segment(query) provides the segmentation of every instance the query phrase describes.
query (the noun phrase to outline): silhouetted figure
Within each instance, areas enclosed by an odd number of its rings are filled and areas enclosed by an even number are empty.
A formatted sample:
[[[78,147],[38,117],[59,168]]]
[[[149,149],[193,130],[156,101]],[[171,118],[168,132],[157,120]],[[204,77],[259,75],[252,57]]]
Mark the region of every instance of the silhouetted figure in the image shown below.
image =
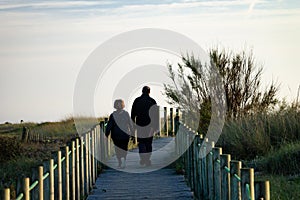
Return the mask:
[[[150,92],[150,88],[148,86],[144,86],[142,90],[142,95],[134,100],[134,102],[132,106],[131,115],[132,120],[136,123],[137,134],[137,138],[139,150],[140,160],[140,164],[143,165],[150,166],[151,164],[151,160],[150,160],[152,149],[153,134],[157,131],[157,122],[156,124],[157,119],[153,119],[155,118],[155,113],[157,109],[156,101],[152,98],[149,96]]]
[[[118,167],[121,168],[125,168],[126,159],[128,148],[128,144],[130,137],[131,133],[132,135],[134,131],[133,125],[128,112],[122,109],[125,107],[124,101],[120,99],[116,100],[115,99],[114,105],[115,111],[110,115],[108,123],[106,129],[105,135],[108,137],[111,132],[111,137],[115,146],[116,158],[117,156],[118,162]]]

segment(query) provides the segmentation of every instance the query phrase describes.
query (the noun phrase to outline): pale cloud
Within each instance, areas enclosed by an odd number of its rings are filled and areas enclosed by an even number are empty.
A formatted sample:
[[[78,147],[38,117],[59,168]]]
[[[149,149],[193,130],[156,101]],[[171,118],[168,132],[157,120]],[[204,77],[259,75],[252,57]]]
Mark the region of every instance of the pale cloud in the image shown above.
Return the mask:
[[[106,5],[110,5],[114,3],[113,1],[52,1],[48,2],[37,2],[21,3],[15,2],[17,3],[5,3],[0,4],[0,10],[12,9],[27,8],[31,8],[36,9],[41,8],[51,8],[55,9],[60,8],[65,8],[87,6]]]
[[[248,14],[249,14],[253,11],[255,4],[259,1],[257,0],[252,0],[251,4],[250,5],[248,10]]]

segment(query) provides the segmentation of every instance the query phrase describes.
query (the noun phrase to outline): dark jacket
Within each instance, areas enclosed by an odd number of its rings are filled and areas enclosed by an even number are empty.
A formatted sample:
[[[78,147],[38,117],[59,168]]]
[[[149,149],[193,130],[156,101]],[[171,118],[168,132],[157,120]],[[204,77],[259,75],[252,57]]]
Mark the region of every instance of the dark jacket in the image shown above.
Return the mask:
[[[154,105],[156,105],[156,101],[147,94],[144,93],[139,97],[135,99],[133,105],[132,104],[131,116],[132,120],[136,122],[137,125],[141,126],[145,126],[149,124],[150,124],[151,121],[149,113],[150,108]]]
[[[156,104],[156,101],[147,94],[142,94],[140,97],[136,98],[133,104],[131,112],[131,116],[132,120],[136,122],[136,125],[138,141],[139,142],[143,141],[144,139],[148,140],[147,138],[151,139],[154,135],[156,133],[159,131],[159,108]]]
[[[119,111],[115,111],[110,115],[108,123],[106,127],[105,135],[108,137],[108,136],[111,132],[111,136],[113,140],[117,139],[118,140],[125,140],[130,138],[130,135],[133,135],[134,131],[133,125],[131,119],[129,115],[129,113],[124,110],[117,110]]]

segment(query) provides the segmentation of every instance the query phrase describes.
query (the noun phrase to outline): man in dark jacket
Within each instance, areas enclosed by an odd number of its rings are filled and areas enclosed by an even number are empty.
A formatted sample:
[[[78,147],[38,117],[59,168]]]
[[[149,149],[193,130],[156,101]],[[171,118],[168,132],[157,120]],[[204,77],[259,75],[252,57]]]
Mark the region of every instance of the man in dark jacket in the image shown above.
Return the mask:
[[[149,96],[150,92],[150,88],[148,86],[144,86],[142,90],[142,95],[136,98],[132,106],[131,115],[132,120],[136,123],[137,134],[137,138],[139,150],[140,160],[141,165],[151,166],[151,160],[150,160],[152,149],[152,145],[153,137],[154,133],[158,130],[157,127],[157,123],[159,119],[157,119],[158,107],[155,100]]]

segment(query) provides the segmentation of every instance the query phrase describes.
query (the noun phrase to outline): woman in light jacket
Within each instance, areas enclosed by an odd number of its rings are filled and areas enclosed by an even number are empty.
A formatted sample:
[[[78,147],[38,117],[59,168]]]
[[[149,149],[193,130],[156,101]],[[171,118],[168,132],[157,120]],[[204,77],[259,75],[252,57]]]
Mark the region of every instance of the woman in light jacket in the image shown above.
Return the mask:
[[[116,156],[118,160],[118,167],[121,168],[125,168],[126,158],[128,149],[128,145],[130,137],[134,133],[134,129],[133,124],[128,112],[124,110],[125,104],[123,100],[121,99],[117,99],[114,103],[114,107],[116,110],[110,115],[108,123],[106,128],[105,135],[108,137],[110,133],[115,147]]]

